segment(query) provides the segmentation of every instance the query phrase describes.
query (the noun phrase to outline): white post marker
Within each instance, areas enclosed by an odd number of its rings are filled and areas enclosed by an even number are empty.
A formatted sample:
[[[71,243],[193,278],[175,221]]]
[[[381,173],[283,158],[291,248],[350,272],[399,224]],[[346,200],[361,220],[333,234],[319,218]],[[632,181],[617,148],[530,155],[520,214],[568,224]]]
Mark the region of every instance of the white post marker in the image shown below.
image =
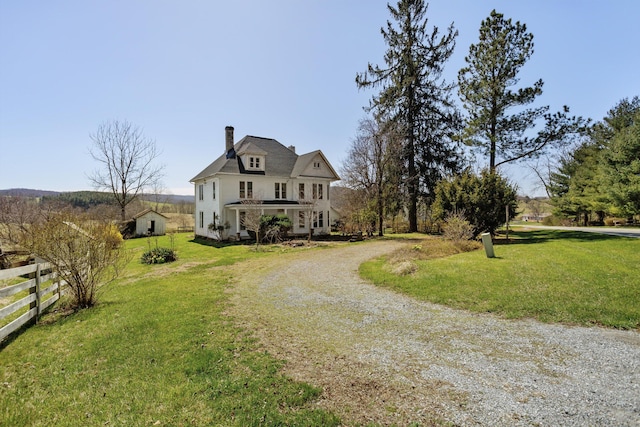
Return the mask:
[[[496,256],[495,255],[492,242],[491,235],[490,233],[483,233],[481,236],[486,255],[489,258],[493,258]]]

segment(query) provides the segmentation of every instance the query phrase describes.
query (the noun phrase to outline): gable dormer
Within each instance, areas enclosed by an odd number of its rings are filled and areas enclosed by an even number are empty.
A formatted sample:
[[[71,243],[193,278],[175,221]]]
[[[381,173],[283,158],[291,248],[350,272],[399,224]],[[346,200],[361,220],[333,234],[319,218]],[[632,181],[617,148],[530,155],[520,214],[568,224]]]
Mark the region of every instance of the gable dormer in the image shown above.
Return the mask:
[[[318,149],[317,151],[300,156],[298,158],[292,176],[326,178],[332,180],[339,180],[339,177],[322,153]]]
[[[243,169],[247,172],[264,173],[265,169],[266,162],[267,152],[256,146],[252,144],[247,145],[249,146],[242,147],[240,151],[237,153],[242,163]]]

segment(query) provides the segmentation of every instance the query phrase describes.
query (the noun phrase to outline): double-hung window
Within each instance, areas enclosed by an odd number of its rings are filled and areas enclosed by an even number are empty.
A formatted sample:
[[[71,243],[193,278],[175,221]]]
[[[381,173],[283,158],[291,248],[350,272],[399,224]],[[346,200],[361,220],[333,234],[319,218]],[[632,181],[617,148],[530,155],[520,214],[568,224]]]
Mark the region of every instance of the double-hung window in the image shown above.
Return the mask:
[[[248,159],[248,169],[255,170],[261,170],[261,157],[253,156],[249,156]]]
[[[240,181],[239,184],[239,198],[242,199],[249,198],[250,200],[253,196],[252,187],[252,182],[250,181]]]
[[[286,183],[275,183],[275,199],[286,199]]]
[[[305,187],[304,183],[299,183],[299,197],[298,195],[299,200],[304,200],[305,198]]]
[[[213,198],[215,201],[216,197],[216,183],[214,182],[212,182],[212,192]]]
[[[204,185],[202,184],[201,183],[198,187],[198,200],[202,201],[204,198]]]

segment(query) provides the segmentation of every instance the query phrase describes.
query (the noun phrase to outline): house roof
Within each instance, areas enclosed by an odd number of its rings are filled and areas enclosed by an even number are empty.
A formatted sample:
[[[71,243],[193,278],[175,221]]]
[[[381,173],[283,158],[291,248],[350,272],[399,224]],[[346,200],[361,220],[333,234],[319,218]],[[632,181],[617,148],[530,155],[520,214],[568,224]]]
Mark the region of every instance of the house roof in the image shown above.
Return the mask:
[[[238,174],[260,174],[268,176],[291,177],[299,176],[309,164],[314,156],[320,154],[330,169],[335,180],[340,179],[329,163],[319,150],[299,156],[291,149],[283,145],[275,139],[252,136],[246,136],[235,144],[231,155],[224,153],[189,181],[192,182],[212,176],[219,173]],[[257,154],[266,156],[264,170],[258,172],[245,170],[240,157],[244,154]]]
[[[147,214],[148,213],[152,212],[166,219],[169,219],[166,216],[159,213],[152,209],[149,208],[133,216],[133,218],[134,220],[139,218]]]
[[[319,149],[310,153],[298,156],[297,160],[291,175],[294,176],[301,176],[311,163],[319,155],[325,163],[336,180],[340,179],[335,171],[324,155]]]

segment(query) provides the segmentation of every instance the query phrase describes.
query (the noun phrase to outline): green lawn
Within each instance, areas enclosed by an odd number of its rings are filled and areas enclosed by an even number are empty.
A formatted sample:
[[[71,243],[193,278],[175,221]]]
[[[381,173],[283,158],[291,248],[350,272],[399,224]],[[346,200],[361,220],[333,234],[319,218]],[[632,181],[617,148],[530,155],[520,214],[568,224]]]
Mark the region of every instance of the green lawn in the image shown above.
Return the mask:
[[[508,318],[535,318],[545,322],[556,322],[587,325],[594,324],[617,328],[632,329],[640,327],[640,239],[636,239],[567,231],[538,230],[511,232],[510,236],[517,237],[509,244],[495,245],[496,259],[487,259],[482,249],[438,259],[414,260],[419,269],[411,275],[398,276],[385,267],[386,260],[380,259],[363,264],[360,270],[362,275],[378,284],[403,292],[416,298],[467,310],[496,313]],[[427,239],[422,245],[426,251],[431,243]]]
[[[41,323],[22,332],[0,350],[0,425],[12,426],[161,425],[165,426],[256,425],[335,425],[339,422],[333,415],[313,408],[313,401],[321,391],[306,384],[294,382],[280,373],[281,363],[259,349],[247,332],[237,328],[224,313],[227,300],[225,289],[232,278],[230,265],[247,257],[274,256],[266,252],[256,252],[249,246],[231,246],[222,248],[190,242],[187,235],[178,235],[175,244],[180,260],[169,265],[140,265],[139,256],[157,240],[138,239],[126,242],[135,254],[123,277],[116,282],[102,289],[98,306],[65,317],[49,313]],[[157,239],[160,246],[169,246],[168,237]]]

